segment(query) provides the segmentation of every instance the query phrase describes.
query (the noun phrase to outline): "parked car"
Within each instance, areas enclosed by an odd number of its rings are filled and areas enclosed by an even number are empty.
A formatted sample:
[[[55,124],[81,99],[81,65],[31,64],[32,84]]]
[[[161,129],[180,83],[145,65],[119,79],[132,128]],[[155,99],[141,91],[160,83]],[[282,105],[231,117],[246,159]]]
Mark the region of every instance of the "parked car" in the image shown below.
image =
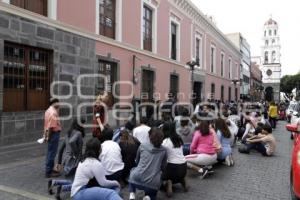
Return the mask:
[[[290,177],[290,186],[291,196],[293,200],[295,200],[300,199],[300,121],[296,124],[290,124],[286,125],[286,129],[291,132],[294,136],[294,143],[292,153]]]
[[[287,122],[290,123],[291,123],[291,119],[293,115],[298,115],[296,114],[300,113],[300,102],[295,101],[291,101],[287,109],[286,110],[286,114]]]

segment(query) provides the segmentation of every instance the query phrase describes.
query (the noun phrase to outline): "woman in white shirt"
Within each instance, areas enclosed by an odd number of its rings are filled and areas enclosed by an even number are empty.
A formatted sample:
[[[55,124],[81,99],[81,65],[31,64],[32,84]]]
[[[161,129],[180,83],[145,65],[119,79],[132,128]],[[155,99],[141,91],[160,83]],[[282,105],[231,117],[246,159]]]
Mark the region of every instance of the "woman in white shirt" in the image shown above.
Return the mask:
[[[76,171],[75,178],[72,187],[71,192],[71,196],[73,200],[123,200],[118,194],[120,190],[120,184],[116,181],[111,181],[106,179],[105,174],[105,170],[102,164],[98,159],[99,155],[101,151],[101,145],[98,139],[92,137],[86,144],[85,157],[84,161],[80,163]],[[90,181],[93,180],[94,178],[101,187],[93,187],[89,185]]]
[[[112,140],[113,136],[113,130],[109,128],[107,128],[103,130],[103,138],[104,142],[101,145],[102,151],[98,159],[102,162],[105,169],[105,174],[107,179],[110,180],[114,180],[119,181],[122,179],[122,175],[124,167],[124,164],[122,160],[121,149],[118,143],[117,143]]]
[[[176,133],[175,124],[170,122],[166,122],[163,126],[163,130],[165,138],[162,145],[166,148],[167,152],[167,166],[164,172],[162,177],[165,182],[166,189],[168,197],[172,196],[172,184],[181,183],[184,188],[185,191],[187,191],[187,186],[185,178],[187,171],[187,163],[185,158],[183,154],[183,142],[180,136]]]

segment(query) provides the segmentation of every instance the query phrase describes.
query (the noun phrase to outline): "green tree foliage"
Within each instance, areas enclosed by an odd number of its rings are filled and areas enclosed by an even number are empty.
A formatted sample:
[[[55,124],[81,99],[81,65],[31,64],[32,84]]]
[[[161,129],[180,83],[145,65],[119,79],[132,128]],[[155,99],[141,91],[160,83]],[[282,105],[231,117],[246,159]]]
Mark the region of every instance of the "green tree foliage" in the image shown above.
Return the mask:
[[[297,95],[299,98],[300,84],[300,73],[299,73],[295,75],[286,75],[281,78],[280,89],[280,91],[284,93],[286,98],[290,99],[290,101],[293,97],[292,91],[296,88]]]

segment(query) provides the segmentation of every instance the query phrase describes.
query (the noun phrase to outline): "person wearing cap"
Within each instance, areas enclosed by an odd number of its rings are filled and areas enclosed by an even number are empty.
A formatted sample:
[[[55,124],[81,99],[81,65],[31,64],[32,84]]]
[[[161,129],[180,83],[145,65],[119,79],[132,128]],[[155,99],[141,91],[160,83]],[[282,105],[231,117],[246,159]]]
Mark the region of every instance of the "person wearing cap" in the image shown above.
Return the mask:
[[[55,177],[59,176],[59,173],[53,170],[55,157],[57,153],[58,148],[61,129],[61,124],[59,118],[59,100],[55,98],[51,99],[50,100],[50,105],[48,109],[46,110],[44,118],[44,137],[46,142],[47,140],[48,144],[48,145],[46,157],[46,167],[45,174],[46,178]]]

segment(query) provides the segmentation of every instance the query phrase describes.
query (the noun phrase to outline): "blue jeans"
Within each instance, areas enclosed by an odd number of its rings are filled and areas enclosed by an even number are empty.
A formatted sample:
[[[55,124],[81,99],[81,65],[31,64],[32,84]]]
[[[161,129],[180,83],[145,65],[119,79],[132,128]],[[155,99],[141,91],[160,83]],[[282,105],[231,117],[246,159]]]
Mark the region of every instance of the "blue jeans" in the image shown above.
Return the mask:
[[[183,155],[185,156],[190,154],[190,145],[192,144],[188,143],[185,143],[183,146]]]
[[[217,159],[220,160],[225,160],[227,156],[229,156],[232,152],[232,151],[231,147],[223,147],[221,151],[221,153],[220,151],[217,155]]]
[[[258,143],[250,143],[246,145],[249,152],[251,149],[254,149],[260,153],[264,156],[268,156],[266,150],[265,145],[262,143],[260,142],[256,142]]]
[[[54,166],[55,157],[57,153],[59,143],[60,133],[61,132],[53,132],[48,142],[48,146],[46,158],[46,174],[51,174]]]
[[[118,194],[117,192],[111,189],[104,188],[98,187],[86,188],[88,187],[83,187],[73,196],[73,200],[122,200],[122,199]]]
[[[145,192],[145,196],[149,196],[151,200],[156,200],[157,192],[159,191],[150,188],[135,184],[131,183],[129,183],[129,190],[130,194],[131,192],[135,193],[136,191],[136,189],[141,190],[143,190]]]
[[[70,192],[72,187],[72,184],[73,182],[69,180],[52,180],[53,186],[62,186],[62,190],[60,191],[65,192]]]

